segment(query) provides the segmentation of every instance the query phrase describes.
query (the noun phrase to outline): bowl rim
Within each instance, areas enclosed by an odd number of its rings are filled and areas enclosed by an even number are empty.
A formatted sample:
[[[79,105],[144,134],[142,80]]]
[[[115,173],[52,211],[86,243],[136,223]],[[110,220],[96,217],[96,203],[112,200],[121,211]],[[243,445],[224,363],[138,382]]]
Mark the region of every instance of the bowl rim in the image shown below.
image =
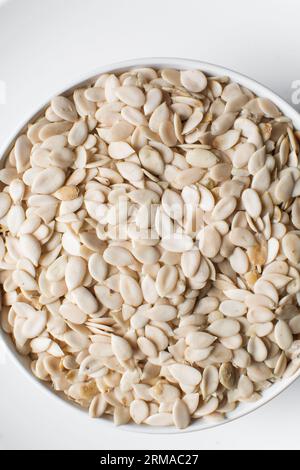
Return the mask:
[[[258,96],[266,97],[273,101],[287,117],[291,118],[295,128],[300,130],[300,114],[286,101],[267,87],[245,75],[225,67],[198,60],[173,57],[145,57],[126,60],[101,66],[77,77],[53,94],[42,104],[33,108],[10,135],[6,138],[0,148],[0,162],[4,161],[12,147],[15,139],[25,129],[27,125],[39,116],[46,108],[53,97],[60,94],[67,95],[76,88],[92,82],[99,75],[105,73],[121,73],[134,68],[143,67],[185,69],[199,69],[211,76],[227,76],[232,80],[254,92]],[[136,433],[160,435],[158,434],[178,434],[201,431],[221,426],[234,421],[253,412],[268,403],[280,394],[300,377],[300,368],[292,377],[281,379],[275,383],[267,390],[262,393],[262,397],[258,402],[241,404],[232,412],[228,413],[228,418],[220,422],[202,422],[196,419],[187,429],[179,430],[174,427],[153,427],[142,425],[131,424],[120,426],[119,429]],[[0,335],[5,351],[12,360],[27,378],[37,387],[62,404],[64,403],[86,415],[86,410],[68,400],[45,383],[36,378],[25,364],[26,359],[20,355],[14,347],[11,337],[0,328]],[[101,422],[113,426],[112,420],[101,418]]]

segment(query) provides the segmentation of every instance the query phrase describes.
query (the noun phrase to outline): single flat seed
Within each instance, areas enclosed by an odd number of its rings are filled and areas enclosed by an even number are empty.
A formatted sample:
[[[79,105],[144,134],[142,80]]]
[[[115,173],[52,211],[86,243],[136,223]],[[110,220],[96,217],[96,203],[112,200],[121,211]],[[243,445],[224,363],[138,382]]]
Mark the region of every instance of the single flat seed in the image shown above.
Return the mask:
[[[255,283],[254,288],[255,295],[256,294],[265,296],[269,297],[276,305],[278,303],[279,297],[278,293],[276,289],[272,284],[272,283],[267,281],[262,278],[261,278]]]
[[[231,128],[234,122],[236,115],[235,113],[225,112],[213,121],[211,125],[211,130],[212,134],[216,136],[219,135],[223,134]]]
[[[251,217],[255,219],[260,216],[262,209],[262,204],[260,199],[258,195],[254,189],[249,188],[242,192],[242,201],[245,208],[247,212]]]
[[[282,248],[283,252],[290,262],[297,264],[300,260],[300,237],[293,233],[288,233],[283,237],[282,242]]]
[[[94,279],[98,282],[101,282],[105,280],[107,276],[108,272],[108,267],[102,256],[97,253],[95,253],[90,256],[88,263],[88,266],[89,272],[93,278]]]
[[[159,132],[159,128],[162,122],[167,121],[169,118],[170,113],[167,104],[164,102],[157,107],[156,107],[151,116],[149,122],[149,128],[150,128],[152,132],[158,133]]]
[[[145,330],[145,336],[155,344],[159,351],[162,351],[167,348],[169,342],[168,338],[164,332],[160,329],[156,327],[150,325],[146,325]]]
[[[15,143],[14,153],[15,157],[16,168],[18,173],[24,172],[28,166],[30,159],[30,154],[32,147],[32,145],[30,141],[27,136],[23,135],[22,135],[17,138],[17,139]],[[6,170],[2,170],[2,172],[4,171]],[[6,183],[9,184],[9,182]]]
[[[146,275],[143,279],[141,283],[141,286],[143,294],[145,301],[151,304],[154,304],[158,299],[158,294],[156,289],[155,282],[151,276],[150,275]]]
[[[138,346],[143,353],[144,354],[149,357],[156,357],[157,355],[157,349],[154,343],[147,338],[145,337],[139,337],[137,341]]]
[[[204,114],[203,116],[202,108],[196,108],[192,114],[189,117],[185,123],[185,124],[182,130],[182,134],[188,134],[194,130],[200,123],[202,121]]]
[[[88,289],[82,286],[78,287],[72,291],[72,296],[79,309],[89,315],[95,313],[98,309],[98,303],[96,299]]]
[[[163,143],[164,144],[169,147],[173,147],[175,146],[177,142],[177,138],[175,132],[173,124],[171,121],[167,120],[162,122],[159,127],[159,135]]]
[[[226,348],[230,350],[235,350],[239,349],[242,345],[243,343],[243,339],[241,335],[239,334],[226,338],[221,338],[220,341],[222,345]]]
[[[272,101],[266,98],[260,97],[258,99],[258,104],[262,112],[269,117],[275,118],[280,116],[280,112],[273,102]]]
[[[86,89],[84,94],[86,99],[93,102],[101,102],[105,101],[105,93],[103,88],[102,87],[94,86],[94,87]]]
[[[240,131],[238,130],[230,130],[225,133],[217,136],[216,136],[213,141],[213,146],[219,150],[224,151],[228,150],[235,146],[239,140],[240,136]]]
[[[178,272],[175,266],[171,266],[165,265],[159,271],[157,275],[156,282],[156,289],[160,297],[163,297],[170,293],[175,287],[178,279]]]
[[[58,190],[64,184],[65,178],[65,174],[63,170],[55,167],[51,167],[44,170],[39,173],[34,179],[32,186],[32,192],[42,194],[44,195],[51,194]]]
[[[75,186],[64,186],[60,188],[54,193],[54,196],[61,201],[69,201],[73,200],[77,198],[79,193],[78,188]]]
[[[92,418],[97,418],[101,417],[104,413],[107,407],[107,403],[105,399],[102,394],[97,394],[92,400],[89,409],[89,416]]]
[[[163,97],[161,89],[156,87],[151,89],[147,92],[146,99],[146,101],[144,105],[144,112],[146,116],[152,114],[155,109],[160,105]]]
[[[274,327],[273,323],[269,322],[265,323],[261,323],[255,324],[253,326],[253,333],[257,336],[261,338],[267,336],[273,332]],[[250,327],[249,333],[251,333],[251,329]]]
[[[220,367],[219,374],[220,383],[228,390],[232,390],[236,387],[237,383],[237,371],[231,363],[225,363]]]
[[[219,300],[215,297],[213,297],[207,296],[209,297],[204,297],[199,300],[196,305],[194,312],[198,314],[203,314],[205,315],[210,313],[218,309],[219,304]]]
[[[215,393],[219,385],[219,374],[218,369],[214,366],[209,366],[204,369],[203,373],[203,377],[201,385],[201,390],[203,398],[205,399],[214,393]]]
[[[157,305],[146,311],[146,314],[151,320],[156,321],[165,322],[173,320],[177,317],[177,310],[174,306],[168,305]]]
[[[22,332],[25,337],[29,339],[31,339],[37,337],[42,333],[46,326],[47,320],[47,315],[45,311],[36,311],[34,315],[30,317],[26,320],[25,321],[22,328]]]
[[[76,121],[78,117],[75,105],[74,104],[71,100],[63,96],[58,96],[54,98],[53,98],[51,102],[51,107],[54,113],[62,119],[67,121],[74,122]]]
[[[193,418],[202,418],[211,414],[214,413],[217,409],[219,405],[219,400],[215,397],[211,397],[208,401],[204,402],[201,402],[197,409],[196,410],[193,415]]]
[[[213,210],[212,215],[213,220],[218,221],[227,219],[234,211],[236,207],[237,203],[237,201],[235,197],[230,196],[228,197],[222,198],[216,205]]]
[[[234,271],[239,274],[244,274],[248,272],[249,268],[249,259],[247,255],[244,250],[243,251],[240,247],[236,247],[231,255],[230,254],[229,261],[231,266]]]
[[[187,385],[191,385],[195,386],[201,382],[202,376],[200,372],[196,369],[190,366],[182,364],[174,364],[170,366],[169,365],[169,370],[172,376],[180,383],[186,384]]]
[[[293,335],[289,326],[285,321],[281,320],[279,320],[275,326],[274,333],[274,335],[276,342],[281,349],[285,351],[291,347],[293,340]]]
[[[269,188],[271,180],[270,172],[266,166],[264,166],[264,167],[257,171],[252,180],[251,187],[256,191],[261,194],[263,193]]]
[[[199,248],[202,254],[208,258],[214,258],[219,252],[222,242],[221,237],[218,231],[214,227],[208,226],[199,232],[198,236],[199,240]]]
[[[122,303],[122,299],[121,295],[117,292],[113,293],[109,291],[111,290],[105,286],[101,286],[99,285],[94,288],[96,296],[103,306],[109,309],[113,310],[117,310],[121,308]]]
[[[117,163],[117,168],[122,177],[130,181],[134,182],[139,181],[143,179],[143,172],[140,166],[135,163],[127,162]]]
[[[148,123],[146,118],[142,112],[138,109],[133,107],[128,106],[124,106],[121,111],[121,115],[123,119],[134,126],[137,126],[135,131],[133,131],[139,133],[139,126],[146,126]],[[131,143],[133,144],[133,140]]]
[[[68,140],[69,144],[73,147],[77,147],[83,144],[87,140],[88,134],[88,128],[86,122],[82,120],[75,122],[74,124],[70,131],[68,135]]]
[[[266,152],[265,147],[262,147],[252,154],[249,160],[248,165],[248,169],[251,175],[255,175],[257,173],[264,167],[266,160]]]
[[[33,235],[29,234],[24,234],[20,236],[20,247],[22,251],[24,257],[29,259],[33,264],[34,266],[38,266],[38,264],[41,254],[41,248],[40,244],[36,238]]]
[[[176,186],[176,188],[181,189],[182,189],[199,181],[203,175],[203,170],[200,168],[193,167],[182,171],[178,173],[179,174],[175,177],[174,182]]]
[[[190,236],[186,235],[182,234],[184,235],[175,236],[168,238],[163,238],[160,243],[161,246],[166,250],[175,253],[181,253],[192,250],[193,245],[193,240]]]
[[[232,229],[229,236],[230,240],[233,245],[242,247],[243,248],[248,248],[256,245],[256,241],[254,236],[248,229],[240,227],[239,227]]]
[[[115,354],[119,361],[125,361],[129,360],[132,356],[132,349],[130,345],[127,340],[118,336],[114,335],[112,335],[111,340],[112,349],[114,354]]]
[[[300,229],[300,198],[298,197],[297,197],[294,202],[292,206],[292,222],[294,226],[298,229]],[[1,207],[1,202],[0,205]]]
[[[109,144],[108,151],[109,155],[114,159],[124,159],[135,153],[134,149],[126,142],[113,142]]]
[[[119,289],[120,287],[120,293],[126,304],[131,305],[136,307],[142,304],[143,300],[142,290],[141,289],[137,281],[131,277],[125,275],[121,275]]]
[[[134,259],[132,255],[127,249],[120,246],[111,246],[106,249],[103,253],[103,258],[106,263],[115,266],[128,266],[134,263]]]
[[[10,208],[11,204],[11,199],[9,195],[7,193],[1,192],[0,195],[0,219],[4,217],[6,215]]]
[[[162,175],[165,167],[164,162],[159,152],[155,149],[148,145],[146,146],[145,146],[140,150],[139,155],[140,160],[143,167],[155,175]]]
[[[247,350],[256,362],[261,362],[265,361],[268,355],[268,351],[263,341],[259,338],[255,336],[251,337],[248,343]]]
[[[65,278],[66,284],[69,290],[73,290],[81,286],[84,278],[86,274],[86,263],[81,257],[77,256],[70,256],[67,263],[65,271]]]
[[[240,144],[238,145],[236,150],[235,151],[232,159],[233,163],[236,168],[242,168],[248,165],[248,163],[251,157],[255,151],[255,147],[253,144],[245,143],[244,144]]]
[[[294,186],[294,180],[291,174],[288,173],[281,177],[275,188],[275,195],[278,201],[283,202],[287,202],[291,196],[293,192]]]
[[[274,303],[270,297],[261,294],[257,294],[253,295],[252,293],[247,293],[244,300],[247,307],[249,308],[264,307],[271,310],[274,308]]]
[[[26,291],[38,290],[38,285],[34,278],[29,274],[25,271],[21,270],[17,270],[13,272],[13,279],[14,281],[18,286]]]
[[[190,70],[186,71],[181,71],[180,76],[181,84],[188,90],[194,92],[200,92],[206,88],[207,84],[207,79],[205,75],[200,71],[196,70]]]
[[[254,390],[254,386],[250,379],[245,375],[242,375],[239,380],[238,385],[238,392],[240,397],[245,399],[250,398],[253,394]]]
[[[191,166],[196,167],[202,168],[204,169],[213,167],[218,161],[218,160],[214,153],[208,150],[202,149],[192,149],[194,150],[189,150],[186,155],[186,160]]]
[[[143,92],[138,87],[132,86],[121,86],[123,87],[116,88],[116,89],[115,93],[118,98],[126,104],[130,106],[136,107],[138,108],[143,106],[145,102],[145,97]]]
[[[201,257],[200,253],[198,250],[188,251],[187,251],[181,254],[181,267],[185,276],[189,278],[194,276],[198,270],[200,265]]]
[[[184,354],[185,359],[189,362],[192,363],[206,360],[210,355],[214,349],[213,346],[210,347],[202,349],[196,349],[189,347],[186,348]]]
[[[240,325],[238,321],[229,319],[221,319],[213,322],[208,328],[209,333],[218,337],[224,338],[228,337],[233,336],[239,333],[240,329]]]
[[[246,305],[244,303],[234,300],[225,300],[223,301],[222,301],[219,307],[219,309],[225,316],[230,317],[240,317],[244,315],[246,313],[247,309]]]
[[[71,303],[65,303],[67,304],[63,304],[60,308],[60,312],[63,317],[67,320],[71,321],[73,323],[78,324],[82,324],[86,322],[87,317],[86,313],[81,310],[75,305]]]
[[[174,424],[173,419],[173,415],[170,413],[162,413],[164,412],[160,413],[154,414],[150,416],[144,421],[146,425],[155,426],[171,426]]]
[[[260,306],[256,306],[253,310],[249,309],[247,316],[248,321],[251,323],[264,323],[272,321],[274,319],[274,315],[272,311],[269,309],[265,307]]]
[[[289,326],[291,330],[294,335],[296,334],[300,334],[300,315],[297,315],[289,321]]]
[[[118,406],[114,408],[114,424],[117,426],[123,425],[128,423],[130,419],[130,416],[129,409],[123,406]]]
[[[190,332],[186,337],[186,343],[191,347],[195,349],[203,349],[207,348],[212,345],[215,341],[216,337],[209,334],[205,332]]]
[[[149,415],[149,408],[148,404],[144,401],[139,399],[135,400],[133,400],[130,404],[130,415],[133,420],[136,424],[140,424],[146,420],[146,419]]]
[[[253,363],[252,365],[247,368],[247,374],[250,380],[255,383],[258,382],[262,382],[268,380],[272,377],[272,373],[270,369],[263,363]]]
[[[173,418],[175,426],[179,429],[184,429],[188,427],[190,423],[190,419],[191,421],[189,410],[186,404],[183,400],[177,399],[174,404],[172,412],[173,414]]]

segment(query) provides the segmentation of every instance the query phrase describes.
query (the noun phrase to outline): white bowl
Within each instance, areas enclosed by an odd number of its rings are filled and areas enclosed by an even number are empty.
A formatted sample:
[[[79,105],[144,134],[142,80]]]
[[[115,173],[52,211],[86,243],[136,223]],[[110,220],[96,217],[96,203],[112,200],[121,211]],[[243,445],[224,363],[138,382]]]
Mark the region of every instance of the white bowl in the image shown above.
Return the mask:
[[[59,90],[56,94],[68,93],[77,87],[88,83],[101,74],[108,72],[121,73],[126,70],[137,67],[143,67],[187,69],[199,69],[212,76],[229,76],[232,80],[253,91],[256,95],[268,98],[274,102],[282,112],[292,120],[295,128],[300,131],[300,116],[287,102],[263,85],[243,75],[223,67],[199,61],[176,58],[140,58],[121,62],[105,66],[86,74]],[[231,422],[256,410],[277,396],[293,383],[300,375],[300,370],[290,378],[280,380],[271,386],[268,390],[264,391],[260,400],[254,403],[244,403],[239,405],[236,410],[228,413],[228,419],[217,423],[195,420],[189,428],[180,431],[171,427],[154,428],[144,425],[129,424],[120,428],[127,431],[157,434],[171,434],[204,430]],[[31,381],[50,396],[59,400],[63,399],[65,403],[72,407],[76,413],[87,413],[80,407],[66,399],[63,395],[53,391],[48,384],[38,380],[31,372],[28,359],[18,354],[9,335],[5,334],[0,327],[0,334],[8,354],[14,362]],[[11,148],[15,139],[25,128],[28,122],[32,121],[43,112],[52,97],[50,96],[45,103],[37,109],[33,110],[29,117],[22,121],[16,130],[7,140],[0,149],[0,159],[3,163]],[[108,426],[114,426],[110,419],[104,419]],[[87,414],[85,419],[89,419]]]

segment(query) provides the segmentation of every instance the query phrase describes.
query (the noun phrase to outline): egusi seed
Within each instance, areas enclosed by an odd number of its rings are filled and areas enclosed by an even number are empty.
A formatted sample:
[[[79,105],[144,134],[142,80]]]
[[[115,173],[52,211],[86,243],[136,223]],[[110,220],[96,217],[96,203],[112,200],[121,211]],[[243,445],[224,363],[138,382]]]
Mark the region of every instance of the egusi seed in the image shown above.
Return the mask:
[[[93,84],[52,100],[43,116],[28,124],[27,131],[17,138],[0,174],[0,280],[2,287],[1,326],[12,338],[19,353],[30,358],[33,374],[89,411],[90,417],[112,416],[116,426],[133,422],[139,425],[187,427],[194,419],[222,419],[242,402],[255,401],[277,379],[293,375],[299,369],[300,299],[300,197],[299,134],[271,101],[261,98],[225,77],[209,77],[197,70],[152,69],[147,67],[98,77]]]

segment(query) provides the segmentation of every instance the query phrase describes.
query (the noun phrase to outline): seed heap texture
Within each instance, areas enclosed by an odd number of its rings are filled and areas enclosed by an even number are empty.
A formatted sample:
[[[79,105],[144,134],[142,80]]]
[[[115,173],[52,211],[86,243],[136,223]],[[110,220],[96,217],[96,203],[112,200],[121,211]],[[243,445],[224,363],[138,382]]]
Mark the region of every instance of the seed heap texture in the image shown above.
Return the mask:
[[[290,119],[282,115],[275,105],[224,77],[208,77],[199,71],[155,70],[143,67],[119,75],[103,74],[93,85],[76,89],[72,95],[55,97],[43,115],[18,137],[0,173],[1,188],[0,199],[0,280],[2,284],[2,328],[11,335],[18,351],[30,359],[33,374],[84,407],[94,418],[111,414],[117,426],[132,421],[139,424],[185,428],[195,419],[220,421],[241,402],[254,402],[276,380],[294,375],[300,366],[300,201],[299,132],[294,131]]]

